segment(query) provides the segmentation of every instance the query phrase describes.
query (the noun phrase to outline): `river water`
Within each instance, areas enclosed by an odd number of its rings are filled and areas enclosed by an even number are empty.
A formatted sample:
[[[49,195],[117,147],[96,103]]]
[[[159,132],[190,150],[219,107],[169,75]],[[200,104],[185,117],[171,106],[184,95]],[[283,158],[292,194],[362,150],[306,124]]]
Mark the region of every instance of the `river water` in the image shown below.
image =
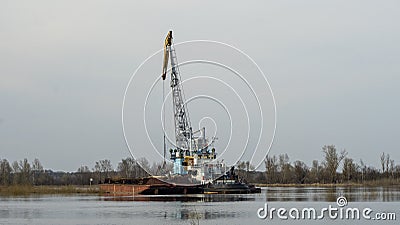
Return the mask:
[[[135,197],[131,196],[122,197],[112,196],[74,195],[51,195],[16,197],[0,197],[0,225],[11,224],[97,224],[101,225],[112,224],[223,224],[229,225],[238,224],[361,224],[397,224],[400,216],[400,188],[337,188],[303,187],[271,187],[262,189],[262,193],[246,195],[204,195]],[[347,208],[357,208],[361,214],[359,218],[355,217],[345,217]],[[316,220],[311,213],[309,219],[306,211],[301,219],[303,208],[313,208],[316,212]],[[328,211],[320,211],[329,207],[336,208],[331,217]],[[347,205],[340,205],[337,201],[338,196],[343,200],[347,200]],[[280,218],[277,214],[278,208],[282,208],[282,213]],[[366,208],[372,211],[366,215],[362,214]],[[264,215],[265,210],[269,212],[273,207],[277,209]],[[293,218],[288,214],[290,210],[292,214]],[[297,218],[296,210],[300,212]],[[342,217],[339,215],[342,208]]]

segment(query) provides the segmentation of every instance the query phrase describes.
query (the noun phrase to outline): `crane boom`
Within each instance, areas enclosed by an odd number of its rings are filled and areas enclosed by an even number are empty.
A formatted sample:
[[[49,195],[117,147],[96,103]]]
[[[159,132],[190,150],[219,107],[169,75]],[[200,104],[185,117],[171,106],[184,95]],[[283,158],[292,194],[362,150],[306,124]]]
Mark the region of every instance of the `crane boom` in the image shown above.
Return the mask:
[[[164,49],[164,56],[162,74],[162,79],[165,80],[167,75],[168,63],[170,60],[171,70],[171,80],[170,85],[172,89],[173,108],[174,114],[175,129],[176,143],[176,147],[180,150],[188,151],[189,155],[191,149],[192,129],[190,126],[190,121],[188,117],[188,112],[183,100],[182,87],[180,80],[179,70],[175,50],[172,43],[172,31],[169,31],[167,36],[165,40]]]
[[[172,89],[172,94],[175,132],[176,142],[175,149],[170,149],[171,159],[173,162],[173,175],[179,175],[188,176],[190,183],[192,178],[198,181],[203,182],[212,180],[216,174],[223,174],[225,165],[221,162],[214,165],[212,161],[216,159],[216,155],[215,148],[209,149],[205,135],[205,127],[198,131],[193,131],[191,126],[187,108],[184,102],[184,97],[179,68],[173,42],[172,31],[169,31],[164,43],[164,52],[162,72],[162,80],[166,80],[168,69],[168,63],[170,63],[170,74],[171,78],[170,85]],[[164,132],[164,161],[165,159],[165,134]]]

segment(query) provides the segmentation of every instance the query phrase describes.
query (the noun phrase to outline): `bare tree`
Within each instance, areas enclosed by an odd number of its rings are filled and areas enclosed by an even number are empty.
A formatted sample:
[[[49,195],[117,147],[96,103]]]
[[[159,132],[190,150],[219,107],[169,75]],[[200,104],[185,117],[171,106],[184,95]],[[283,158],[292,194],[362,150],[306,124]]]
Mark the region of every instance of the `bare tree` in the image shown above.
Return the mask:
[[[309,181],[312,183],[319,183],[321,181],[320,178],[320,174],[321,174],[323,169],[321,167],[319,164],[318,160],[313,160],[312,162],[312,166],[309,175]]]
[[[136,176],[134,174],[135,170],[135,165],[136,163],[134,159],[130,157],[129,157],[125,159],[120,160],[122,161],[118,163],[117,169],[121,177],[128,178],[132,178]]]
[[[13,183],[16,184],[20,184],[21,182],[21,169],[19,165],[18,161],[14,161],[11,166],[12,166],[13,179]]]
[[[387,153],[385,161],[386,169],[386,177],[389,177],[389,171],[390,159],[390,155],[388,154]]]
[[[27,159],[26,158],[23,160],[18,161],[20,162],[14,162],[13,164],[14,172],[17,174],[18,178],[18,184],[26,185],[31,184],[30,176],[31,174],[31,167]]]
[[[390,160],[390,174],[393,179],[394,177],[395,167],[394,160]]]
[[[93,170],[97,175],[98,180],[97,183],[101,183],[102,181],[101,170],[101,166],[99,161],[96,161]]]
[[[43,167],[39,159],[35,158],[33,162],[32,163],[32,175],[33,181],[32,181],[34,185],[36,185],[40,184],[43,176],[42,175],[43,171]]]
[[[11,183],[11,175],[12,169],[9,163],[6,159],[2,159],[0,163],[0,184],[3,185],[10,185]]]
[[[288,183],[292,182],[292,166],[290,165],[289,158],[287,154],[280,154],[279,156],[278,169],[280,173],[280,182],[283,183]]]
[[[33,162],[32,163],[32,170],[35,171],[43,171],[43,167],[39,159],[35,158]]]
[[[100,160],[100,164],[101,172],[104,173],[106,178],[108,178],[113,169],[111,163],[111,161],[107,159],[103,159],[105,160]]]
[[[163,164],[164,162],[162,161],[158,163],[157,162],[153,162],[153,163],[150,169],[151,174],[156,176],[161,175],[162,171]]]
[[[146,158],[142,157],[141,159],[140,157],[136,163],[137,176],[140,177],[145,177],[149,175],[148,173],[151,171],[148,160]]]
[[[246,173],[245,171],[246,167],[246,162],[244,161],[238,161],[236,165],[236,169],[237,167],[236,171],[238,172],[236,172],[239,177],[244,177]]]
[[[353,179],[356,175],[356,166],[354,162],[353,163],[353,159],[345,157],[347,158],[344,159],[342,172],[343,178],[347,181],[349,181]]]
[[[267,157],[265,161],[266,171],[267,182],[270,183],[275,183],[277,179],[276,180],[277,170],[276,156],[271,156],[273,157],[267,156]]]
[[[361,178],[362,182],[364,182],[366,171],[367,171],[367,167],[364,163],[362,159],[360,159],[361,174]]]
[[[294,173],[296,180],[295,178],[296,183],[300,183],[301,184],[305,183],[305,180],[308,173],[308,168],[306,164],[303,162],[298,160],[294,162]]]
[[[341,151],[339,155],[339,153],[337,153],[336,147],[333,145],[326,145],[323,147],[323,151],[325,154],[325,168],[329,182],[334,183],[338,182],[337,181],[337,175],[336,177],[338,167],[341,161],[345,158],[347,154],[346,150]]]
[[[91,180],[90,182],[91,176],[91,172],[88,166],[84,165],[83,165],[77,169],[77,173],[76,174],[79,181],[81,185],[85,185],[90,184]]]
[[[385,153],[383,152],[380,157],[380,161],[382,170],[382,173],[385,173],[386,169],[385,171],[385,162],[386,160]]]

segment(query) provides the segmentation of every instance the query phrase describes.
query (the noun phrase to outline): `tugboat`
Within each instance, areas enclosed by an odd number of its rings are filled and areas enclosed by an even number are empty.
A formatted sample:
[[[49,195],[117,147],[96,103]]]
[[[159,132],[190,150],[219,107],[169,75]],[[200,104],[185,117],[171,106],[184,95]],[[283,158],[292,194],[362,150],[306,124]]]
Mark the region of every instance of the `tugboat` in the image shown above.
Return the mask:
[[[261,193],[261,188],[258,188],[253,185],[250,185],[241,179],[239,181],[238,175],[235,174],[234,166],[232,166],[230,170],[220,177],[212,182],[213,183],[209,183],[204,186],[204,193],[207,194],[242,194],[257,193]]]

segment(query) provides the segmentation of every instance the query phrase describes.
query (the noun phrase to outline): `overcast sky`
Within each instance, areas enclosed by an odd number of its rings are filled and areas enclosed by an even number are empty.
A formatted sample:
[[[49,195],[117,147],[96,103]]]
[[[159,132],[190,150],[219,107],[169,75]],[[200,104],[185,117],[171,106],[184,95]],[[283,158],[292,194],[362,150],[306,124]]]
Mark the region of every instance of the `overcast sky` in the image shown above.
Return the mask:
[[[130,78],[143,60],[161,48],[166,34],[170,29],[174,30],[175,42],[203,39],[219,41],[235,46],[250,55],[260,67],[270,83],[276,99],[278,117],[276,135],[270,154],[288,153],[292,161],[301,160],[310,165],[313,159],[322,160],[322,145],[335,144],[339,150],[346,149],[354,160],[364,159],[364,163],[379,167],[379,157],[382,152],[388,153],[400,165],[399,139],[400,91],[400,3],[396,1],[257,1],[250,3],[244,0],[235,5],[230,1],[161,1],[157,4],[151,1],[50,1],[0,1],[0,158],[6,158],[11,161],[27,158],[31,161],[37,156],[47,169],[75,171],[81,165],[92,167],[95,161],[106,158],[111,160],[114,167],[121,158],[129,156],[123,137],[121,121],[121,109],[124,92]],[[147,80],[136,79],[132,82],[139,87],[141,82],[153,82],[160,74],[150,74]],[[186,67],[185,71],[193,76],[199,75],[201,67],[194,68]],[[161,71],[161,58],[157,57],[154,63],[155,71]],[[180,53],[177,46],[177,53],[180,60],[190,50],[183,48]],[[270,107],[270,95],[263,100],[264,107]],[[225,132],[218,134],[220,142],[226,141]],[[135,93],[146,93],[149,88],[135,89]],[[272,123],[268,122],[264,125],[271,130]],[[267,149],[268,141],[261,146]],[[191,56],[196,55],[196,50],[192,50]],[[258,133],[252,130],[251,137]],[[141,134],[145,130],[135,130]],[[252,75],[244,73],[249,79]],[[235,65],[240,69],[241,63]]]

